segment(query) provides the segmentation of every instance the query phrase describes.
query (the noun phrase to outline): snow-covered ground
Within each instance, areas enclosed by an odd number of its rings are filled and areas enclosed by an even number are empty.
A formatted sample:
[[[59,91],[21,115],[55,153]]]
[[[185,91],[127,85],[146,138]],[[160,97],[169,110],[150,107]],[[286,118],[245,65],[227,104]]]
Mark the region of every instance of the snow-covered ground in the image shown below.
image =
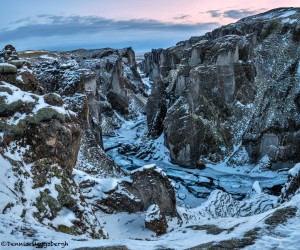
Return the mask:
[[[255,243],[245,249],[298,249],[300,241],[299,235],[300,215],[299,217],[300,199],[299,193],[289,202],[280,207],[294,206],[298,208],[297,216],[292,219],[288,220],[288,224],[280,225],[270,232],[264,229],[267,226],[262,221],[275,211],[272,209],[260,214],[244,217],[237,217],[231,216],[224,218],[201,217],[201,222],[197,221],[191,222],[180,227],[175,220],[169,222],[171,232],[157,238],[153,232],[144,228],[144,219],[145,213],[130,214],[124,213],[109,215],[100,215],[110,238],[106,240],[94,240],[80,236],[73,236],[61,233],[57,233],[48,228],[31,221],[30,224],[14,217],[0,214],[0,233],[1,249],[7,250],[12,249],[24,249],[19,246],[10,246],[7,244],[29,244],[33,242],[42,244],[43,242],[51,244],[51,240],[54,243],[68,244],[65,246],[48,246],[47,249],[74,249],[82,247],[119,246],[126,246],[130,249],[134,250],[145,249],[143,250],[166,249],[184,249],[208,242],[214,241],[229,240],[235,238],[243,238],[244,234],[255,228],[261,228],[263,229]],[[212,234],[209,230],[205,230],[203,225],[214,225],[218,228],[219,232]],[[25,249],[36,249],[36,246],[29,246]]]

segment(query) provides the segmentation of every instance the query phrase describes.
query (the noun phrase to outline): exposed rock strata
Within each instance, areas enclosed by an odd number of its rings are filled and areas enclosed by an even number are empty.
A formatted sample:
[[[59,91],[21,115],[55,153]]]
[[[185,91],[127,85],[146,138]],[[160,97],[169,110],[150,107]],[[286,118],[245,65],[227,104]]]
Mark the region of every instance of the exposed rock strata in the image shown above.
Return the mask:
[[[165,144],[170,151],[172,161],[183,166],[194,166],[197,161],[219,162],[233,154],[228,163],[232,165],[246,164],[243,159],[248,159],[246,163],[258,163],[263,156],[269,157],[272,167],[276,169],[286,162],[294,163],[299,161],[299,109],[298,105],[299,85],[299,20],[300,16],[299,9],[286,9],[285,8],[243,19],[236,23],[221,27],[200,37],[194,37],[168,49],[153,50],[145,55],[145,59],[141,64],[142,69],[153,81],[158,77],[164,81],[167,98],[162,90],[160,98],[155,91],[150,97],[153,103],[159,103],[163,100],[168,103],[167,112],[165,118],[160,117],[156,124],[149,124],[149,132],[154,127],[159,127],[164,119],[163,129],[165,137]],[[156,111],[152,110],[147,115],[149,120],[153,120],[153,113],[161,113],[158,105]],[[241,147],[234,151],[241,142]]]

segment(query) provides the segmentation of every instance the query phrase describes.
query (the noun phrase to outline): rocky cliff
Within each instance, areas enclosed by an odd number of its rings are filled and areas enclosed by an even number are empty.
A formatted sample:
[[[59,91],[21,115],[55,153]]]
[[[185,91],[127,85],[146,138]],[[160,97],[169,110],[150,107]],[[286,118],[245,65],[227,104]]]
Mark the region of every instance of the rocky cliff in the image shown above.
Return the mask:
[[[141,68],[154,81],[156,86],[161,86],[160,91],[154,90],[149,99],[157,105],[147,108],[148,126],[151,135],[157,136],[164,132],[165,144],[170,151],[170,157],[175,164],[192,167],[201,166],[207,162],[217,163],[226,160],[229,165],[238,165],[258,163],[263,159],[269,163],[269,167],[278,168],[292,164],[299,161],[299,96],[299,58],[300,28],[299,24],[300,10],[296,8],[284,9],[275,10],[240,20],[239,22],[221,27],[200,37],[194,37],[168,49],[153,50],[145,55],[145,59],[141,64]]]
[[[67,52],[29,51],[18,54],[13,46],[7,45],[1,54],[0,73],[0,164],[4,169],[1,204],[0,210],[7,215],[14,214],[19,218],[23,218],[25,222],[32,219],[57,231],[75,235],[86,235],[93,238],[104,238],[108,237],[94,212],[99,211],[110,213],[124,211],[129,212],[144,211],[155,202],[161,210],[164,221],[166,215],[177,216],[174,190],[168,178],[154,168],[142,170],[130,175],[126,173],[104,152],[102,139],[103,127],[106,133],[113,133],[113,129],[121,125],[123,119],[134,118],[144,111],[146,90],[137,71],[134,53],[130,48],[119,50],[106,49],[89,51],[84,50]],[[152,186],[152,192],[145,192],[144,186]],[[159,186],[153,185],[152,181],[159,182]],[[110,183],[106,188],[103,182]],[[162,192],[164,197],[156,196]]]

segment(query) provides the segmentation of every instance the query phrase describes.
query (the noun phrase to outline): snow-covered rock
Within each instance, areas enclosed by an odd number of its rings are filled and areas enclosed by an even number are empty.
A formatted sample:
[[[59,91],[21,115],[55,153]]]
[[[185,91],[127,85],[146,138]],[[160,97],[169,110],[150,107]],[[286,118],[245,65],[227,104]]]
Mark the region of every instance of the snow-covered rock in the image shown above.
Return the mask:
[[[282,189],[281,194],[281,201],[285,201],[290,199],[293,196],[298,193],[299,193],[300,187],[300,163],[296,163],[294,167],[289,170],[288,182],[286,183]]]
[[[145,218],[145,227],[155,232],[156,232],[157,235],[161,235],[166,233],[167,231],[167,222],[165,217],[161,212],[159,206],[155,204],[152,205],[148,207]]]

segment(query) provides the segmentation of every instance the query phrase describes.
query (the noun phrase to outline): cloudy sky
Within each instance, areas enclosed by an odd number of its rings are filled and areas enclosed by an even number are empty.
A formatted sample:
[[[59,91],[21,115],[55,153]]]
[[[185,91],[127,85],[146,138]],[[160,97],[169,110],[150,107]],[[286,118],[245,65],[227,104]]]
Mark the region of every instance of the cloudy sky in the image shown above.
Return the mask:
[[[221,0],[91,0],[2,0],[0,11],[0,48],[9,43],[13,44],[18,50],[37,49],[60,50],[68,50],[80,48],[94,48],[109,47],[118,48],[132,46],[136,52],[148,51],[152,48],[164,48],[172,46],[179,41],[187,39],[193,36],[201,35],[221,25],[235,22],[244,17],[279,7],[299,7],[299,0]]]

